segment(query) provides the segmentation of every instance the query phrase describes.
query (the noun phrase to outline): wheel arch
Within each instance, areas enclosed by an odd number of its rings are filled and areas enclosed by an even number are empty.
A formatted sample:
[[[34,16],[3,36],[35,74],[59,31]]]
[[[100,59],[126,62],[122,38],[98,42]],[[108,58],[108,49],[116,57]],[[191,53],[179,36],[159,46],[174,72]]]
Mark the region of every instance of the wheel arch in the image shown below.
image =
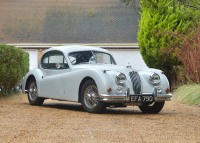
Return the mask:
[[[88,77],[83,78],[80,84],[78,94],[78,102],[82,101],[81,100],[81,91],[82,87],[86,81],[90,80],[94,81],[95,85],[96,84],[95,80],[91,77],[87,76]]]
[[[44,78],[45,76],[43,72],[38,68],[36,68],[32,70],[27,73],[23,79],[22,84],[22,92],[25,93],[26,93],[28,88],[28,83],[31,81],[29,80],[34,78],[36,82],[38,87],[40,86],[38,85],[40,80]]]
[[[27,91],[28,87],[28,85],[31,79],[35,79],[36,80],[35,76],[33,75],[31,75],[27,78],[25,86],[25,91]]]

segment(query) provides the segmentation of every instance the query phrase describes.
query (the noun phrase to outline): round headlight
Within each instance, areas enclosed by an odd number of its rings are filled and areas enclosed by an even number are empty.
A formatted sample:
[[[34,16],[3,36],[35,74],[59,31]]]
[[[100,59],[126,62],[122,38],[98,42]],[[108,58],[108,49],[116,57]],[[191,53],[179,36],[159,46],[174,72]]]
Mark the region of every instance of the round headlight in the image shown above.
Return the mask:
[[[160,83],[160,76],[157,74],[155,73],[151,75],[149,79],[152,83],[152,84],[157,85]]]
[[[125,82],[126,80],[126,76],[122,73],[121,73],[117,75],[116,78],[116,82],[119,84],[121,84]]]

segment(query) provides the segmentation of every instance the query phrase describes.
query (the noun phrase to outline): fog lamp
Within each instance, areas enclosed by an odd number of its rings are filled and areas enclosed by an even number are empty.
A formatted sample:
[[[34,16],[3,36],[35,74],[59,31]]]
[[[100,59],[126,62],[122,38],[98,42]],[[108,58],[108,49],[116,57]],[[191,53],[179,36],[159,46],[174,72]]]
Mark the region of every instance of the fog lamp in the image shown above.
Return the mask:
[[[117,89],[117,94],[121,94],[123,91],[123,87],[122,86],[118,86]]]
[[[156,86],[156,89],[158,93],[161,93],[162,92],[162,88],[160,86]]]

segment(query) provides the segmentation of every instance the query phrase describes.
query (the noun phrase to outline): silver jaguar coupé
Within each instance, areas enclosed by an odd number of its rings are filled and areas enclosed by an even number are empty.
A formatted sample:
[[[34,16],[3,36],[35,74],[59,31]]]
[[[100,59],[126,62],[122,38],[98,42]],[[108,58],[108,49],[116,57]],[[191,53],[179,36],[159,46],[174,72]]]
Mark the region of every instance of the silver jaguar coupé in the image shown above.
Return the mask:
[[[31,105],[42,105],[45,99],[54,99],[63,100],[81,103],[85,111],[95,113],[101,113],[108,107],[115,107],[138,106],[143,113],[159,113],[162,109],[166,101],[170,101],[172,98],[172,94],[171,94],[168,80],[161,70],[154,69],[150,69],[143,71],[139,71],[117,65],[112,55],[106,50],[101,48],[86,46],[73,45],[71,46],[65,46],[53,47],[45,51],[41,59],[39,67],[32,70],[27,73],[23,80],[22,87],[22,91],[28,94],[28,100]]]

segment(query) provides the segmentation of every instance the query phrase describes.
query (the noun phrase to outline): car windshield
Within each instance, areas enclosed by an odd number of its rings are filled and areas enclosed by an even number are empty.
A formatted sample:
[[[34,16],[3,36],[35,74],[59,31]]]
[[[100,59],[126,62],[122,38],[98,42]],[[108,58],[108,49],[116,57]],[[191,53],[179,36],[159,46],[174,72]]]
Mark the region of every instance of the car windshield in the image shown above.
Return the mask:
[[[73,52],[68,55],[69,58],[72,65],[83,64],[115,64],[115,62],[111,55],[110,54],[96,51],[80,51],[78,52]]]

